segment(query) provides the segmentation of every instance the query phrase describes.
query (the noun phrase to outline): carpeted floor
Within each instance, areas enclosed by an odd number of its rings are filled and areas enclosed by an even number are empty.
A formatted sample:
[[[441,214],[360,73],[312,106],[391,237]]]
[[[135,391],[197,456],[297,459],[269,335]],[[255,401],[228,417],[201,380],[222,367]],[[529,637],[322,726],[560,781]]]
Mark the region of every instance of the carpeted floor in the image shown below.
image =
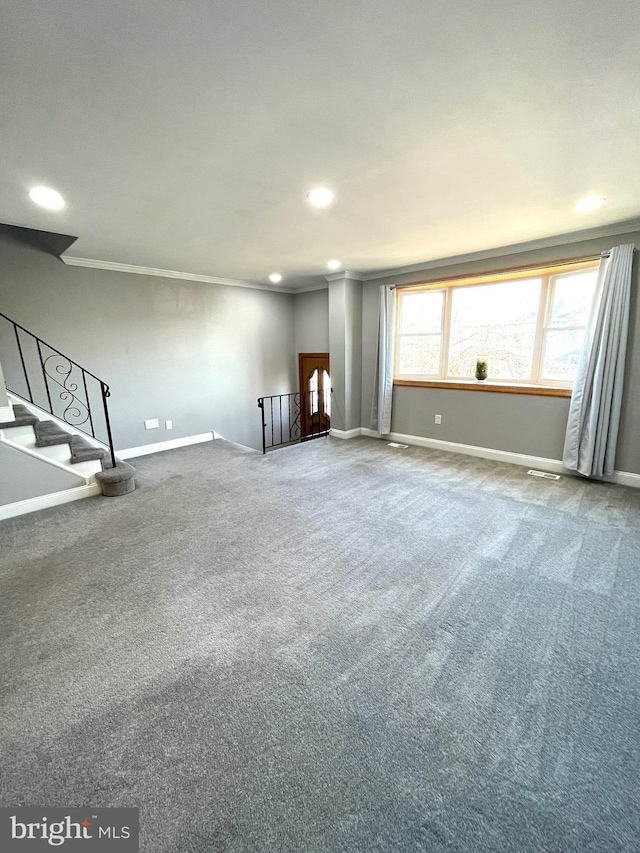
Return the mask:
[[[527,477],[523,468],[420,449],[394,450],[375,440],[324,439],[264,456],[218,441],[137,460],[139,489],[122,499],[95,498],[0,524],[0,627],[3,685],[0,739],[1,805],[140,806],[144,853],[271,851],[423,851],[427,853],[610,853],[640,849],[640,492],[566,478],[556,483]]]

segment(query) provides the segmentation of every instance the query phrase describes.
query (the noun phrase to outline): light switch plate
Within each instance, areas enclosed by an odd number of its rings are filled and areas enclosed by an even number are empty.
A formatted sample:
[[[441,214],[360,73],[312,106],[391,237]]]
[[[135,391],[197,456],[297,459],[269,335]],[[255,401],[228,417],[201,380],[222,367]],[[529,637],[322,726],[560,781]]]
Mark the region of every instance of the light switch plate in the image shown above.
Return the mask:
[[[149,430],[150,429],[160,428],[159,427],[159,423],[158,419],[147,419],[149,420],[145,420],[145,429]]]

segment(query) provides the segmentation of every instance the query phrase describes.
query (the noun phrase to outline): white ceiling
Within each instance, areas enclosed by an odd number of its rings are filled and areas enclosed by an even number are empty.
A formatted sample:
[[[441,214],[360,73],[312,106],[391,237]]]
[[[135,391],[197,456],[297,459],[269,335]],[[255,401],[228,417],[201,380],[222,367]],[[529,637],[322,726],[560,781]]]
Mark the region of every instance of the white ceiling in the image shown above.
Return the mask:
[[[4,0],[0,7],[0,222],[78,235],[70,255],[263,283],[273,271],[283,272],[282,287],[303,287],[323,279],[328,258],[339,258],[349,270],[368,272],[496,247],[640,216],[640,44],[637,0],[415,0],[155,0],[140,4],[124,0]],[[56,187],[68,201],[62,212],[36,208],[26,194],[35,183]],[[323,210],[310,209],[304,193],[315,184],[326,184],[337,192],[333,207]],[[574,204],[587,194],[605,195],[609,202],[595,213],[577,214]]]

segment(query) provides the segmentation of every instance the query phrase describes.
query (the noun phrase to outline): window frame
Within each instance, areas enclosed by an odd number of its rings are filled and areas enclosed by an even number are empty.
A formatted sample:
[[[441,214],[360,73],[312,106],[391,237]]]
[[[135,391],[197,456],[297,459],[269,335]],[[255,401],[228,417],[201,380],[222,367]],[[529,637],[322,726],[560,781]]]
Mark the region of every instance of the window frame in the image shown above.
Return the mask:
[[[500,270],[469,276],[461,276],[410,285],[397,285],[396,290],[396,314],[394,352],[394,385],[423,385],[437,387],[457,387],[481,390],[502,390],[520,393],[538,393],[559,396],[570,396],[574,380],[547,379],[542,376],[549,332],[583,330],[586,326],[551,326],[556,281],[561,277],[597,270],[600,256],[586,258],[573,259],[542,265]],[[500,379],[479,381],[473,378],[449,375],[449,355],[453,293],[457,288],[484,286],[509,282],[516,288],[520,282],[539,278],[541,282],[530,374],[528,379]],[[398,374],[399,354],[402,337],[401,328],[404,295],[424,291],[443,291],[443,306],[441,316],[439,374]],[[419,333],[416,337],[434,337],[439,333]]]

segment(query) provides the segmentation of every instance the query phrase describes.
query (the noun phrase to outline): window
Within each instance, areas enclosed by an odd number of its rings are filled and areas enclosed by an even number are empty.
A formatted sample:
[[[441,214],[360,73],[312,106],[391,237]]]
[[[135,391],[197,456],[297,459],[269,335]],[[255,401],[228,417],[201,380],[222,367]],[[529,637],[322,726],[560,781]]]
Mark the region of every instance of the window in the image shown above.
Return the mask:
[[[327,371],[323,369],[322,376],[322,397],[324,405],[324,410],[329,418],[331,415],[331,395],[330,378]],[[319,411],[318,378],[318,369],[316,368],[309,381],[309,386],[311,406],[311,413],[314,414]]]
[[[598,261],[590,261],[458,280],[397,290],[397,316],[395,366],[395,380],[436,381],[475,381],[476,360],[480,357],[488,359],[488,380],[499,383],[570,388],[573,382],[597,278]]]

